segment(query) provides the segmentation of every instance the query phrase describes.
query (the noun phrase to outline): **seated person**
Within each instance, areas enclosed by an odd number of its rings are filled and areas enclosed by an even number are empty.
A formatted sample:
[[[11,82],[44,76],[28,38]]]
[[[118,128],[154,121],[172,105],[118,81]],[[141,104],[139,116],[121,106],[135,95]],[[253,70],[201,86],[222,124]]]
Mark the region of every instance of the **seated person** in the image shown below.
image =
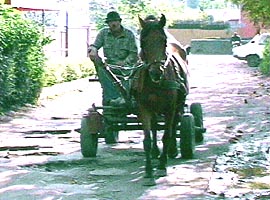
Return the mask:
[[[105,21],[108,25],[108,27],[102,29],[98,34],[93,44],[90,45],[88,50],[90,59],[92,60],[95,66],[101,85],[103,89],[103,105],[108,105],[112,99],[118,99],[121,94],[117,90],[116,86],[113,85],[111,79],[105,69],[104,70],[105,63],[120,66],[131,66],[137,63],[138,59],[138,50],[133,32],[123,27],[121,24],[122,19],[118,13],[114,11],[107,13]],[[98,50],[103,47],[103,55],[106,59],[104,62],[98,54]]]

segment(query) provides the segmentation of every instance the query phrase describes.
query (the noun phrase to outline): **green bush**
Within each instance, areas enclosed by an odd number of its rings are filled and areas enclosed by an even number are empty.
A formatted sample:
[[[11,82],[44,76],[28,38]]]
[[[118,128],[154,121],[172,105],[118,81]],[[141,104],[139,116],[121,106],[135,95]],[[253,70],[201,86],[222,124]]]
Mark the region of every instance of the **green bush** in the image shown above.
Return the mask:
[[[66,82],[89,76],[94,74],[95,72],[94,66],[92,62],[91,62],[89,58],[82,59],[68,58],[63,58],[59,59],[55,60],[50,60],[46,62],[45,71],[44,82],[44,86],[50,86],[59,83]]]
[[[32,21],[23,18],[18,11],[11,8],[7,8],[0,4],[0,87],[0,113],[15,106],[20,106],[29,103],[35,103],[39,96],[42,86],[44,68],[45,56],[43,52],[43,46],[49,42],[49,38],[45,38],[42,32],[42,28]]]
[[[265,75],[269,76],[270,74],[270,41],[266,43],[265,49],[263,55],[263,59],[260,65],[260,71]]]
[[[26,104],[35,104],[39,97],[42,88],[46,86],[50,86],[55,84],[86,77],[95,73],[94,67],[89,58],[81,59],[80,60],[68,58],[57,59],[57,61],[47,61],[42,48],[52,40],[48,37],[44,36],[42,27],[34,22],[22,17],[18,11],[0,4],[0,114],[11,109],[22,106]]]

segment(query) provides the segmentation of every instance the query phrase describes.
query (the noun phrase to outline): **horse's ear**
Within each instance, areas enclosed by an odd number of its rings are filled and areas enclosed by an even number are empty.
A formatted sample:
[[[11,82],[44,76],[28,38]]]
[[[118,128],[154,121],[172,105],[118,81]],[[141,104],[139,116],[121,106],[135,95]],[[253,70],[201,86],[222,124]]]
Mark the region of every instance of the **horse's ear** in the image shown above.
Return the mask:
[[[159,24],[161,27],[164,27],[166,23],[166,18],[164,14],[162,14],[160,19]]]
[[[145,24],[145,22],[139,15],[138,17],[139,21],[142,28],[144,28]]]

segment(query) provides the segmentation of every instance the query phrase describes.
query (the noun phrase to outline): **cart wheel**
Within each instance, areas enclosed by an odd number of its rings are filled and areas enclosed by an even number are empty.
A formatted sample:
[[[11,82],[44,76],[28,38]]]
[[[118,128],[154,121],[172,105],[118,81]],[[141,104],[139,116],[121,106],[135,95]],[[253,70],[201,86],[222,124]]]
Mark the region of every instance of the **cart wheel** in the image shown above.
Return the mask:
[[[98,134],[91,134],[90,131],[89,123],[88,122],[89,118],[83,117],[81,123],[80,138],[81,152],[84,157],[96,157],[98,145]]]
[[[106,127],[105,130],[105,140],[106,144],[114,144],[118,142],[118,131],[114,131],[109,128],[110,127]]]
[[[189,159],[193,158],[195,150],[195,132],[194,119],[193,115],[189,113],[185,113],[182,117],[181,121],[180,134],[180,146],[181,154],[182,158]]]
[[[190,107],[190,111],[192,114],[194,118],[195,127],[198,127],[196,128],[195,129],[195,141],[198,143],[202,142],[204,138],[203,134],[204,130],[203,121],[203,116],[202,107],[200,103],[192,103]]]

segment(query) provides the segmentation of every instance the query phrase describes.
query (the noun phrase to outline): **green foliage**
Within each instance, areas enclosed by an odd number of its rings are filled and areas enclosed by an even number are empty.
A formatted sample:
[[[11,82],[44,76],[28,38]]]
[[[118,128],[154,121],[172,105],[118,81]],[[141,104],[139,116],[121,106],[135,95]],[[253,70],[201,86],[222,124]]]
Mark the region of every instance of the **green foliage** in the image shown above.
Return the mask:
[[[19,106],[28,103],[34,103],[37,99],[40,93],[42,87],[43,69],[45,58],[43,51],[43,46],[49,42],[48,38],[44,38],[41,27],[31,21],[24,19],[18,12],[13,9],[0,5],[0,84],[1,88],[0,93],[0,111],[8,109],[14,106]]]
[[[265,75],[269,76],[270,74],[270,42],[268,41],[265,47],[265,50],[264,50],[262,63],[260,65],[260,71]]]
[[[270,17],[269,13],[270,9],[270,4],[269,0],[262,0],[258,1],[250,0],[228,0],[238,5],[242,6],[242,8],[248,15],[251,20],[255,23],[262,26],[266,25],[270,25]]]
[[[201,10],[208,9],[225,9],[227,6],[227,2],[225,1],[208,0],[200,0],[199,2],[199,6]]]
[[[44,81],[44,85],[45,87],[60,83],[78,79],[86,77],[95,74],[95,71],[93,63],[91,62],[89,58],[81,59],[77,59],[67,58],[59,59],[55,60],[50,60],[46,62]]]
[[[118,6],[118,10],[126,16],[125,24],[128,24],[128,26],[132,26],[137,28],[138,30],[139,24],[138,16],[144,17],[150,14],[157,16],[160,16],[160,9],[155,10],[155,8],[151,5],[151,1],[149,0],[140,0],[136,1],[130,0],[121,0]]]
[[[138,16],[144,18],[148,15],[154,15],[160,17],[162,13],[166,15],[167,21],[167,25],[172,24],[174,20],[176,20],[182,12],[184,7],[183,3],[177,2],[173,2],[173,4],[166,2],[160,1],[160,2],[148,0],[115,0],[114,5],[118,6],[108,9],[106,9],[101,1],[93,0],[91,4],[90,14],[93,21],[95,21],[97,28],[100,29],[107,25],[103,22],[106,17],[106,14],[113,9],[119,12],[123,20],[123,26],[127,27],[136,32],[140,28],[139,23]]]
[[[207,0],[196,1],[196,6],[199,5],[201,11],[189,9],[188,10],[184,10],[185,3],[181,1],[162,1],[140,0],[114,0],[113,4],[118,6],[111,8],[106,8],[101,1],[96,0],[92,0],[91,3],[90,13],[92,21],[96,23],[97,28],[100,29],[107,25],[104,22],[107,13],[113,9],[114,10],[118,11],[123,19],[124,26],[136,32],[140,29],[139,25],[138,16],[144,18],[148,15],[154,15],[159,17],[163,14],[165,14],[167,21],[166,26],[172,27],[180,21],[182,22],[191,21],[195,21],[197,22],[202,21],[204,24],[191,25],[189,24],[186,26],[200,26],[197,28],[210,29],[214,29],[219,30],[228,28],[228,24],[209,24],[213,22],[212,16],[207,15],[207,13],[203,11],[204,9],[215,8],[224,8],[227,6],[227,2]],[[204,23],[208,21],[208,26]]]

